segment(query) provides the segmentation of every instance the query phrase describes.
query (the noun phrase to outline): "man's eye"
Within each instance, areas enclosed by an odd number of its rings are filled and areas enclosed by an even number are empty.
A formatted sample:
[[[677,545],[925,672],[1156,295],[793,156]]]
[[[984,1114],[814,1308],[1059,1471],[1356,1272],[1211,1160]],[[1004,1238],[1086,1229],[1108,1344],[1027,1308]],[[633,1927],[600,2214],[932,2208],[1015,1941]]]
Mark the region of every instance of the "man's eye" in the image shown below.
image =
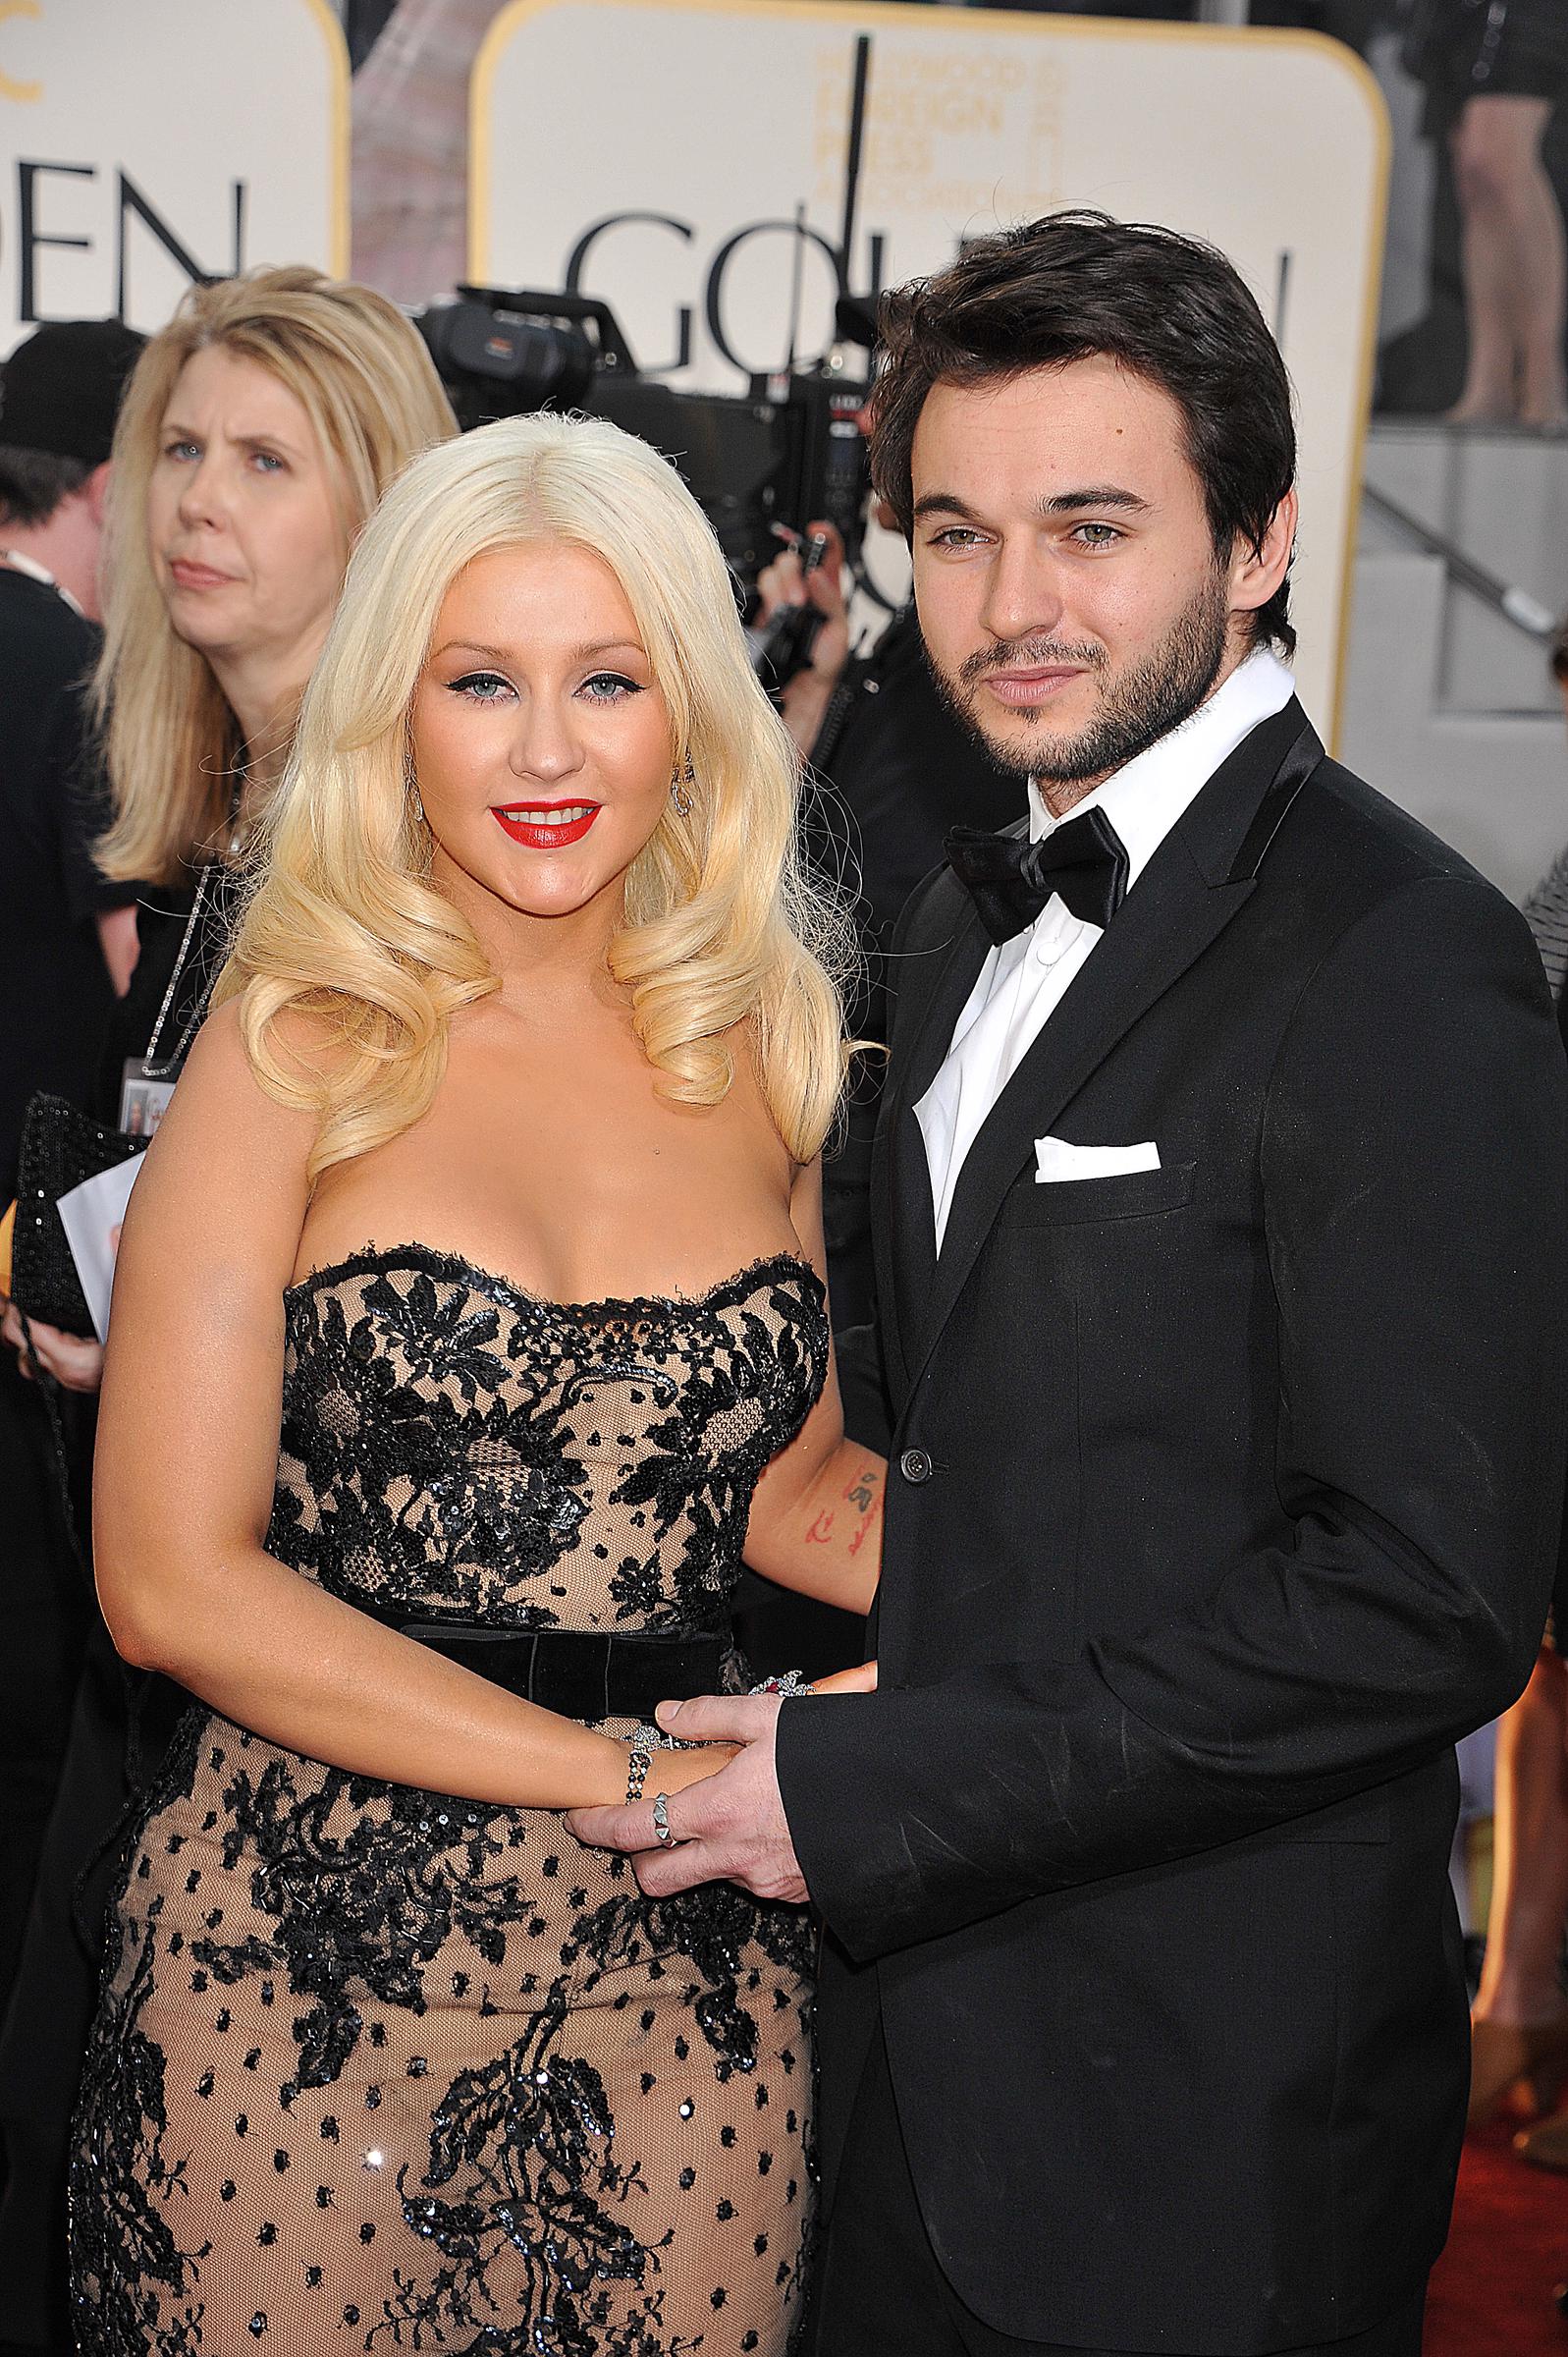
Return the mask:
[[[1075,527],[1074,536],[1083,546],[1094,549],[1103,549],[1115,545],[1124,536],[1117,528],[1102,522],[1085,522]]]
[[[510,684],[502,676],[492,672],[481,671],[465,675],[449,683],[450,691],[464,695],[477,702],[486,703],[501,700],[502,696],[511,692]]]
[[[946,527],[932,537],[931,546],[960,549],[977,544],[984,536],[970,527]]]
[[[592,701],[607,703],[619,702],[625,696],[642,692],[638,684],[623,675],[608,672],[593,675],[582,683],[582,691]]]

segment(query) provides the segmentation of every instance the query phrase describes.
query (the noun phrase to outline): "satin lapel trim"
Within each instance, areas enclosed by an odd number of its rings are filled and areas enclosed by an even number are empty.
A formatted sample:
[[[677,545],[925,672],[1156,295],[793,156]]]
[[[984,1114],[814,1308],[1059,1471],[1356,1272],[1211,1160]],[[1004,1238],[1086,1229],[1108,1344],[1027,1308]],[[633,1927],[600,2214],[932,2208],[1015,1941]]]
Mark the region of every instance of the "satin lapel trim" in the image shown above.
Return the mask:
[[[884,1119],[885,1174],[883,1204],[890,1238],[891,1293],[896,1303],[897,1344],[908,1375],[924,1352],[924,1327],[937,1264],[934,1201],[925,1142],[915,1111],[947,1055],[954,1029],[993,945],[965,895],[946,944],[909,955],[942,961],[901,1074],[894,1080]]]
[[[1157,858],[1065,994],[981,1127],[959,1177],[936,1272],[921,1348],[928,1356],[967,1280],[1005,1196],[1039,1137],[1049,1133],[1057,1118],[1128,1030],[1209,946],[1255,890],[1254,876],[1209,885],[1174,836],[1167,839],[1172,857]]]
[[[895,1248],[897,1233],[897,1205],[893,1177],[895,1127],[907,1117],[888,1095],[885,1099],[874,1141],[871,1179],[872,1244],[876,1281],[876,1316],[885,1373],[890,1384],[897,1378],[897,1404],[901,1405],[909,1378],[910,1350],[904,1340],[913,1302],[906,1303],[900,1291],[900,1255]]]
[[[935,949],[913,954],[941,961],[897,1088],[900,1105],[913,1109],[924,1096],[948,1054],[954,1030],[993,946],[967,895],[963,895],[948,941]]]

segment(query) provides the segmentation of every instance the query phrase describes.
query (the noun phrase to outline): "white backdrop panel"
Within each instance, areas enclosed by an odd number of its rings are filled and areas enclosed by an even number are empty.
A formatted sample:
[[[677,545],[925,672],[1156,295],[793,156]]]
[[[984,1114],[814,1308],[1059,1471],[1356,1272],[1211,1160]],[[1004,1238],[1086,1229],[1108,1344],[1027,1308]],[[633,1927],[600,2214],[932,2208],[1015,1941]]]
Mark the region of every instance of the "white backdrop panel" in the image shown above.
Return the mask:
[[[552,290],[568,283],[613,304],[643,366],[694,386],[739,390],[746,370],[778,367],[785,355],[798,203],[808,208],[799,352],[816,353],[830,335],[856,36],[872,36],[864,172],[849,281],[856,294],[943,266],[965,237],[1073,202],[1209,237],[1237,262],[1280,337],[1299,396],[1304,521],[1295,588],[1302,690],[1322,727],[1335,722],[1373,351],[1387,169],[1386,118],[1374,81],[1348,50],[1318,36],[817,0],[516,0],[498,17],[475,67],[470,163],[470,275],[478,281]]]
[[[7,352],[36,320],[119,315],[146,332],[162,326],[194,273],[223,274],[255,263],[305,262],[341,273],[348,262],[348,61],[340,27],[327,0],[0,0],[0,353]]]

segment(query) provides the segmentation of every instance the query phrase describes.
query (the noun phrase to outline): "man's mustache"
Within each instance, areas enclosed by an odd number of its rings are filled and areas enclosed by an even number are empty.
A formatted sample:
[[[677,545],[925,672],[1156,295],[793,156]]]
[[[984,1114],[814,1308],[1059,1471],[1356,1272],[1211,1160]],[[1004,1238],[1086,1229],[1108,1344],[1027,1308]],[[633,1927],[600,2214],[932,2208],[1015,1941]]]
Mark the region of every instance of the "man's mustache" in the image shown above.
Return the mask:
[[[996,643],[965,658],[958,672],[960,683],[969,687],[998,673],[1023,669],[1079,668],[1096,671],[1104,667],[1105,649],[1093,643],[1065,643],[1026,639]]]

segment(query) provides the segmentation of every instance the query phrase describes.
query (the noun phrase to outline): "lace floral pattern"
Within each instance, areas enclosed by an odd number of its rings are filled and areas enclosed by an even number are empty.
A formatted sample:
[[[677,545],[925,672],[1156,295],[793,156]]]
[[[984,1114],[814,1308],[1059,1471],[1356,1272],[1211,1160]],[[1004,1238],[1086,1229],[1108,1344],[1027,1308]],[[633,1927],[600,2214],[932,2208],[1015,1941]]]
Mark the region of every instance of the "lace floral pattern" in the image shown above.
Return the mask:
[[[73,2190],[73,2266],[82,2357],[449,2349],[479,2357],[782,2357],[794,2314],[808,2198],[808,1919],[725,1886],[658,1903],[643,1899],[624,1861],[579,1848],[553,1813],[505,1809],[356,1778],[193,1711],[166,1760],[129,1864],[83,2085]],[[809,1411],[826,1368],[826,1325],[818,1281],[791,1257],[763,1263],[696,1300],[544,1304],[447,1255],[412,1248],[358,1256],[290,1290],[283,1446],[270,1548],[304,1575],[378,1612],[512,1626],[723,1631],[755,1480]]]
[[[763,1262],[691,1302],[656,1298],[563,1306],[534,1298],[448,1254],[409,1248],[364,1253],[291,1289],[288,1300],[289,1378],[276,1507],[268,1548],[351,1602],[524,1628],[608,1626],[658,1632],[710,1630],[723,1625],[753,1489],[764,1464],[802,1420],[824,1378],[821,1289],[812,1272],[789,1255]]]

